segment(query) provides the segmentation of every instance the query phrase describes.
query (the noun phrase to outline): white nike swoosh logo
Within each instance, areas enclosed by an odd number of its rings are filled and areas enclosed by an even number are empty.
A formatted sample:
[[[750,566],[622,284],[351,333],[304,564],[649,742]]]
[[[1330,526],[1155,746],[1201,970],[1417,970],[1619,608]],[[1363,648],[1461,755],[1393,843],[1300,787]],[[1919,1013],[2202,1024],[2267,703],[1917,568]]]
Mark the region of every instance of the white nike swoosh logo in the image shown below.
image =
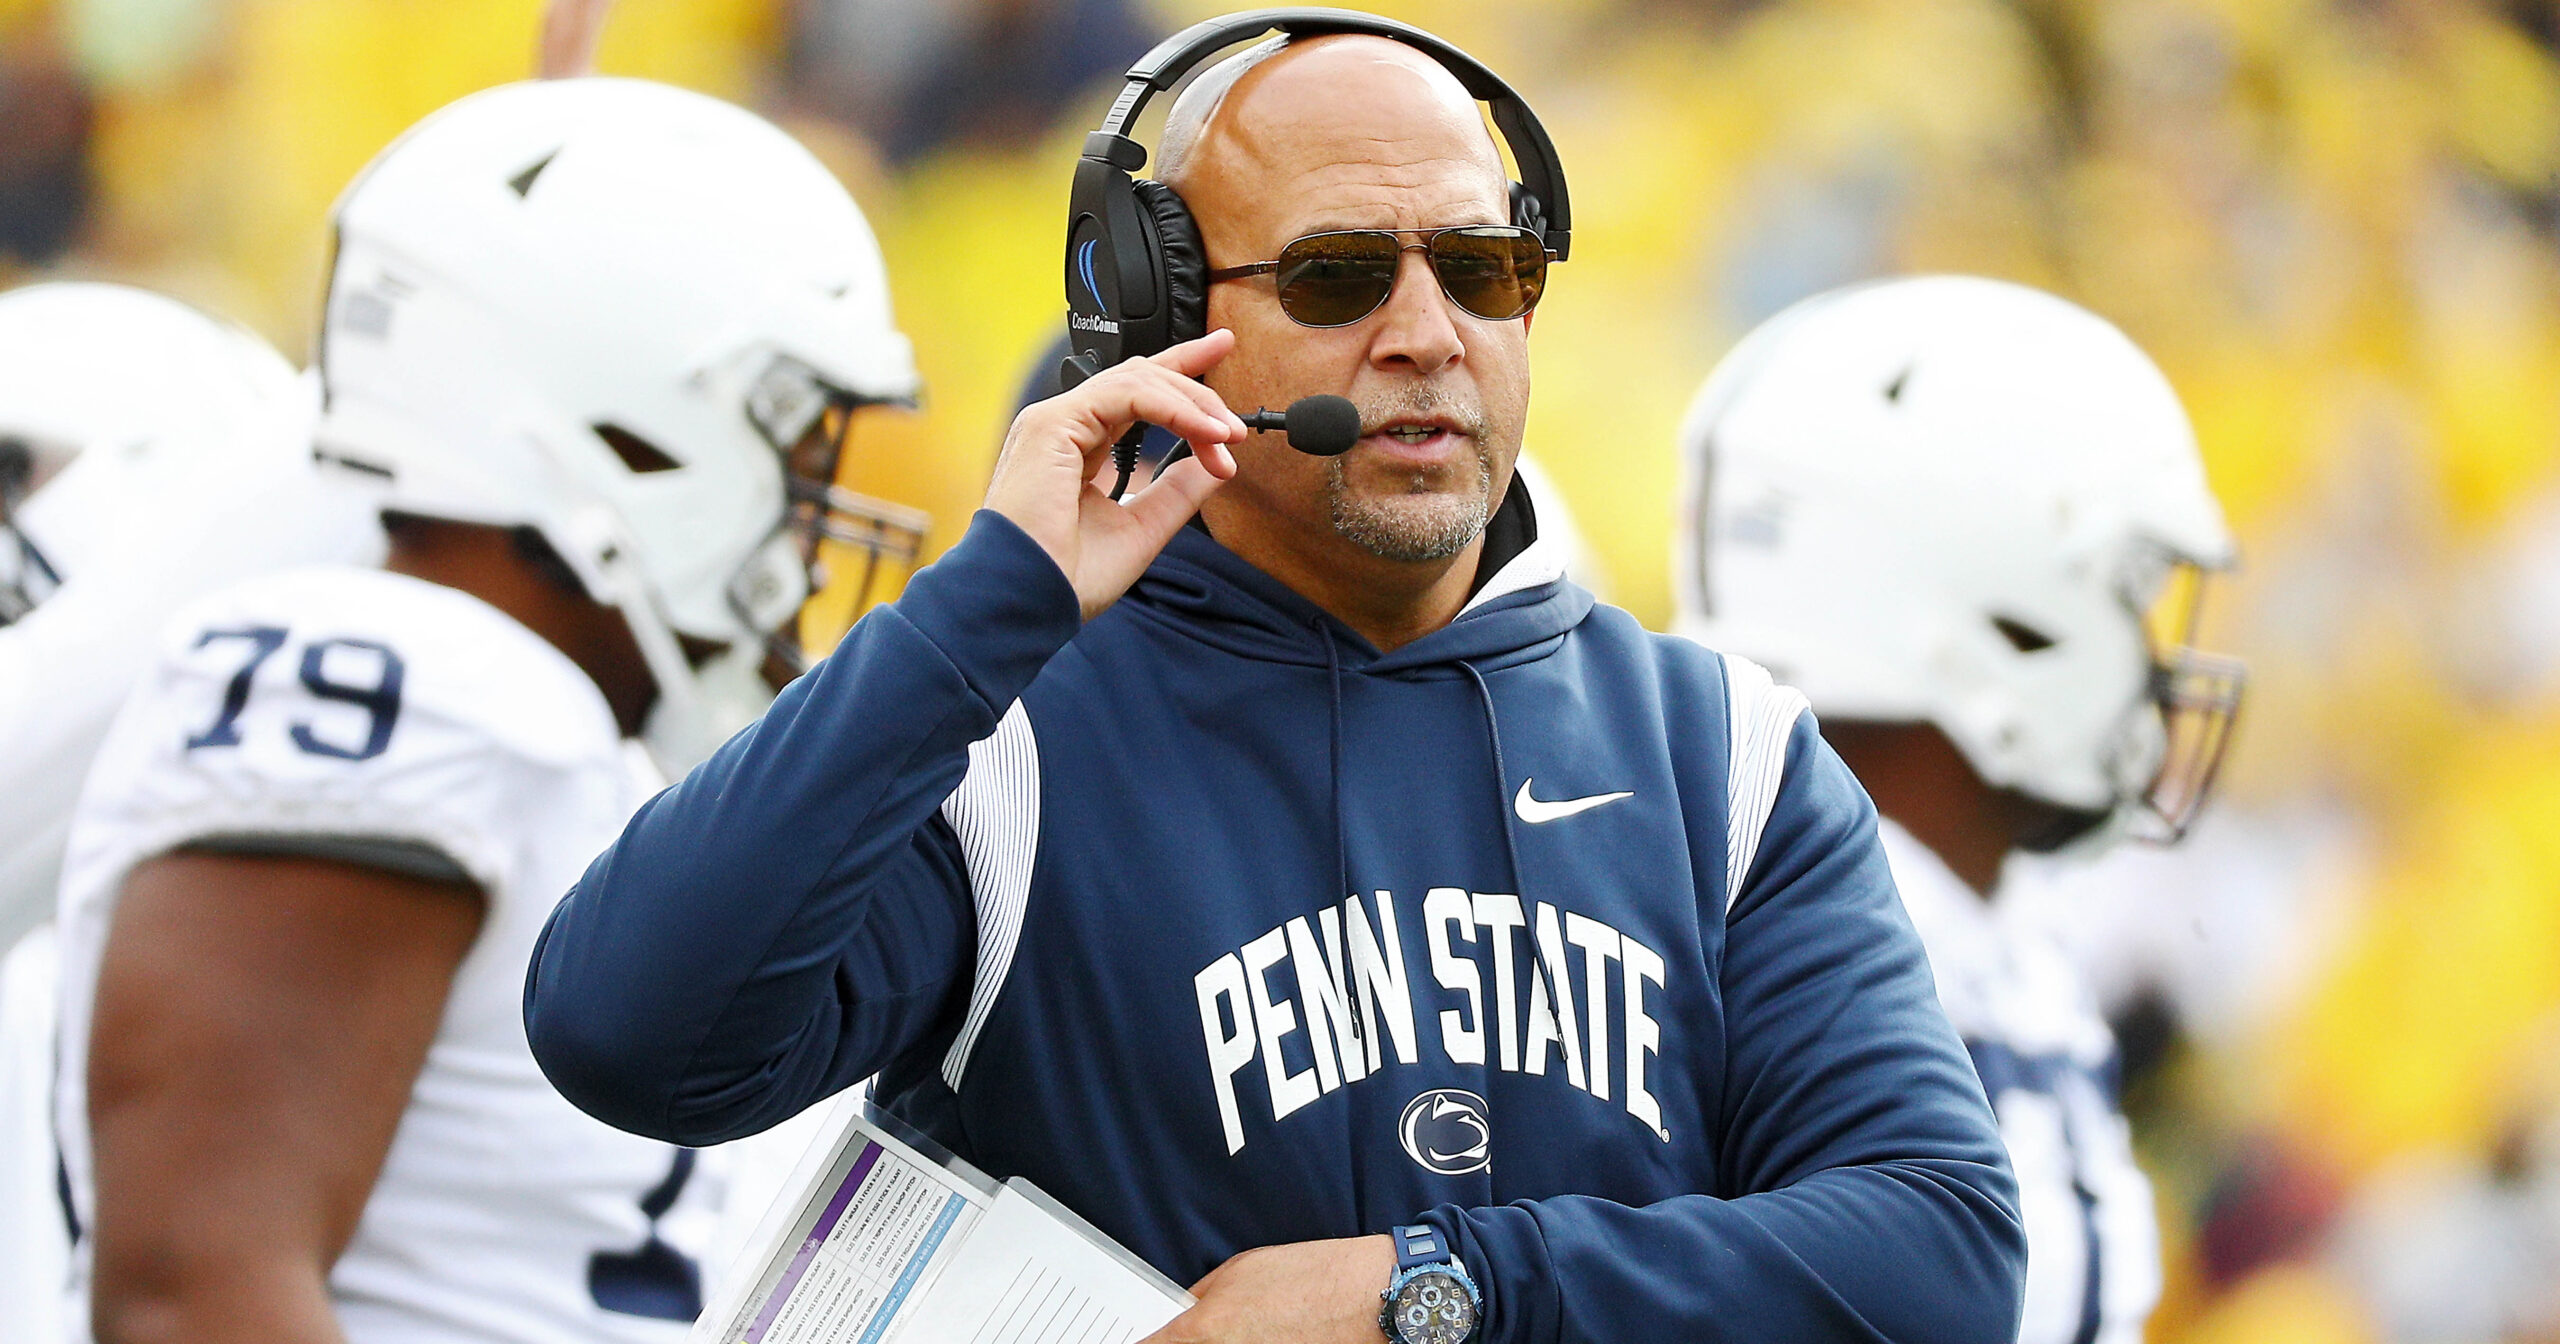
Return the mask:
[[[1575,815],[1602,805],[1632,796],[1632,791],[1620,791],[1556,801],[1545,801],[1534,798],[1531,792],[1532,780],[1525,779],[1514,800],[1515,811],[1521,820],[1530,824],[1540,824]]]

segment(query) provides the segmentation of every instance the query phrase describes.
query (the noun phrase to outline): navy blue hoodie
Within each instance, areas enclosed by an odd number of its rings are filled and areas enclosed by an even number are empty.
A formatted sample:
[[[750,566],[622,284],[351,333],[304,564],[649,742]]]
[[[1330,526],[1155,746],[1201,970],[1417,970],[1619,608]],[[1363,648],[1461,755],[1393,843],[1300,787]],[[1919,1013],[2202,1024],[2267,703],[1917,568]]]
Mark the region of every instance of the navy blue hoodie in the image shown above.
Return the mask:
[[[1484,1288],[1486,1341],[2010,1341],[2024,1258],[2003,1146],[1887,874],[1870,805],[1792,694],[1749,665],[1643,629],[1562,578],[1536,544],[1509,560],[1451,625],[1388,654],[1190,527],[1128,595],[1088,624],[1057,566],[1008,520],[982,512],[963,540],[705,765],[646,806],[555,913],[526,988],[532,1048],[564,1094],[614,1125],[684,1144],[753,1134],[876,1072],[879,1102],[990,1173],[1027,1176],[1180,1282],[1254,1246],[1436,1226]]]

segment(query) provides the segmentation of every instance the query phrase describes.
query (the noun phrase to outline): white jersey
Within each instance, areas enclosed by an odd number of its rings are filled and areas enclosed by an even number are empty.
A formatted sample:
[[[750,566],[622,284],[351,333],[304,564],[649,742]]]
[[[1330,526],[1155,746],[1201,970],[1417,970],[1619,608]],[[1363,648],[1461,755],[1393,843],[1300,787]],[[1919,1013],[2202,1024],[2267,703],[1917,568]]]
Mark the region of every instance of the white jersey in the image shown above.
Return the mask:
[[[579,1344],[682,1340],[699,1305],[702,1245],[718,1212],[717,1178],[697,1154],[617,1131],[581,1113],[548,1085],[526,1045],[520,1002],[531,951],[551,908],[620,829],[650,786],[595,685],[562,654],[499,611],[461,592],[378,570],[308,569],[249,580],[183,613],[103,744],[74,818],[59,911],[63,986],[56,1119],[74,1211],[89,1224],[94,1190],[84,1084],[97,971],[120,888],[135,864],[180,845],[444,857],[487,893],[488,906],[354,1236],[329,1277],[337,1317],[352,1344]],[[86,1244],[74,1254],[74,1290],[86,1282]]]
[[[57,1191],[57,1162],[50,1110],[58,973],[54,931],[48,923],[26,935],[0,957],[0,1340],[48,1341],[61,1335],[60,1315],[68,1279],[69,1242],[63,1206]]]
[[[1965,885],[1936,854],[1889,819],[1880,819],[1880,835],[1893,876],[1928,952],[1942,1005],[1970,1054],[1993,1107],[2016,1172],[2029,1256],[2019,1344],[2138,1344],[2161,1289],[2159,1237],[2150,1184],[2133,1159],[2128,1126],[2116,1105],[2116,1048],[2111,1032],[2059,946]]]
[[[13,942],[53,911],[71,805],[109,723],[156,649],[158,633],[183,606],[264,572],[317,564],[373,564],[383,553],[375,490],[349,473],[316,470],[307,453],[279,453],[251,460],[211,462],[161,486],[192,501],[185,524],[163,531],[109,528],[114,535],[80,536],[79,556],[60,588],[24,618],[0,628],[0,799],[0,947]],[[113,499],[86,499],[81,514],[115,518]],[[30,513],[71,480],[69,471],[36,495]]]

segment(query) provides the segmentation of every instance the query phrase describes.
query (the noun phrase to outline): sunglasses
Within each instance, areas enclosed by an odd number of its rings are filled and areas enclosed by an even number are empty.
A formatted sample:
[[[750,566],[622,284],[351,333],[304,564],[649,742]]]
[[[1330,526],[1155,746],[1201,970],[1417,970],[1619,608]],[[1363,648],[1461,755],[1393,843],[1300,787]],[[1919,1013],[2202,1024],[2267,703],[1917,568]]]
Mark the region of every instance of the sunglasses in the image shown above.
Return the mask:
[[[1462,310],[1485,320],[1506,321],[1531,312],[1542,294],[1551,253],[1537,233],[1524,227],[1479,225],[1415,230],[1345,230],[1309,234],[1284,246],[1278,259],[1210,270],[1206,279],[1214,283],[1271,272],[1282,311],[1300,325],[1317,328],[1345,327],[1367,318],[1390,299],[1404,250],[1422,248],[1444,294]]]

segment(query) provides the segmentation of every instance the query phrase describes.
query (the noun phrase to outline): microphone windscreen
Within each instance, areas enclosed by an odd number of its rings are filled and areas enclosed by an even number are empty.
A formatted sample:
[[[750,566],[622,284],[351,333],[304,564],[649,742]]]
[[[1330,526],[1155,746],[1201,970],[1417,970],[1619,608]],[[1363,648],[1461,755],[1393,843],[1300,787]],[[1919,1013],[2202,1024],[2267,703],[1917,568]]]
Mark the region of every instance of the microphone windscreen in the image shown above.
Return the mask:
[[[1360,418],[1357,408],[1346,397],[1326,394],[1301,398],[1290,405],[1286,413],[1287,440],[1293,448],[1312,455],[1333,456],[1346,452],[1359,440]]]

